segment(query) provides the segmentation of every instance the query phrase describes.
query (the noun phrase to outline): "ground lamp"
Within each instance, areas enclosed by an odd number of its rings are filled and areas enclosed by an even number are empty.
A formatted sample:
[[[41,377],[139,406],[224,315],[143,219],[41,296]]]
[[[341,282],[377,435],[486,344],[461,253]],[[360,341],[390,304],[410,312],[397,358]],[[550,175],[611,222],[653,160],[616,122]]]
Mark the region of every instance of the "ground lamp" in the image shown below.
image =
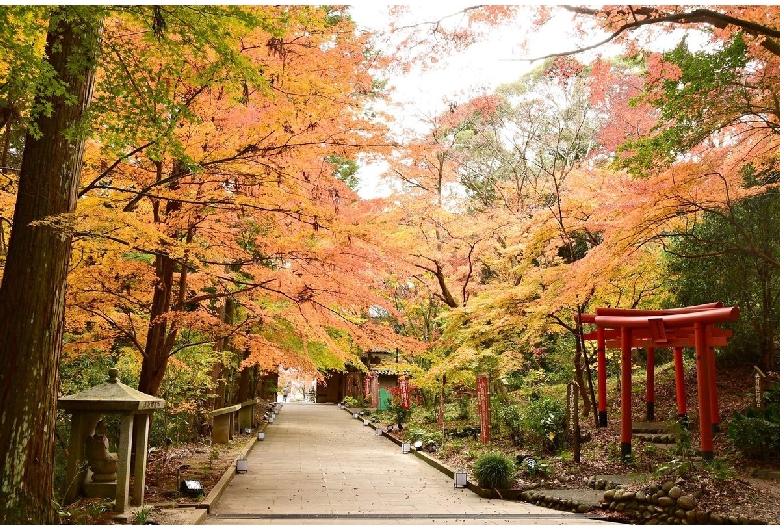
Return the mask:
[[[153,411],[164,408],[165,401],[122,384],[118,379],[118,368],[110,368],[107,382],[74,395],[59,398],[57,407],[72,415],[67,467],[65,481],[68,486],[64,498],[66,504],[72,503],[78,496],[115,498],[115,512],[122,514],[127,510],[130,496],[130,477],[131,453],[135,454],[132,498],[136,505],[142,506],[144,501],[145,477],[150,418]],[[108,453],[109,444],[103,418],[107,414],[119,415],[121,419],[118,448],[117,453]]]
[[[410,453],[411,449],[411,447],[409,443],[402,443],[402,452],[403,454]]]
[[[382,429],[381,427],[377,427],[376,430],[376,434],[377,436],[381,436],[382,434]]]
[[[353,417],[354,419],[358,419],[359,418],[359,414],[357,413],[353,413]]]
[[[248,463],[246,459],[245,458],[241,458],[236,461],[236,472],[237,474],[246,473],[248,472]]]
[[[180,484],[180,491],[181,493],[190,497],[198,497],[204,494],[204,489],[200,481],[194,480],[183,480]]]
[[[416,451],[420,451],[421,450],[423,446],[423,442],[421,440],[417,440],[414,444],[414,447]]]
[[[464,471],[458,471],[454,473],[454,488],[467,488],[467,473]]]
[[[265,436],[264,432],[258,432],[257,436],[257,440],[260,441],[264,441],[265,437]]]
[[[363,421],[363,425],[366,426],[370,425],[369,424],[369,420],[365,419]]]

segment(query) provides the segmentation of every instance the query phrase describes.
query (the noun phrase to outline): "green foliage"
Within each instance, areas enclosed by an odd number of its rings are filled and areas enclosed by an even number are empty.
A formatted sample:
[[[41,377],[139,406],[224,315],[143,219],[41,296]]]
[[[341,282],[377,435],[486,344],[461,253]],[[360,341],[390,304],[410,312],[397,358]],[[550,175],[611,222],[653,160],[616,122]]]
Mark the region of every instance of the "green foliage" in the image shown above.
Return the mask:
[[[775,235],[780,229],[780,197],[773,191],[745,199],[732,206],[729,211],[706,213],[687,233],[683,233],[674,240],[667,255],[667,267],[670,275],[676,279],[676,303],[681,306],[698,304],[715,300],[740,307],[740,319],[730,326],[734,331],[734,336],[724,350],[724,355],[735,357],[767,367],[766,363],[773,354],[780,327],[780,273],[775,264],[780,258],[780,245]],[[776,178],[748,167],[742,171],[746,184],[757,179]]]
[[[455,438],[450,438],[443,442],[441,447],[439,453],[444,459],[451,455],[462,452],[465,447],[465,442],[463,439]]]
[[[479,486],[486,488],[505,488],[510,485],[515,473],[515,467],[514,463],[511,459],[500,453],[496,452],[490,452],[479,457],[476,461],[473,467],[473,472],[477,480]]]
[[[364,399],[357,398],[350,396],[348,396],[343,399],[343,403],[346,407],[350,408],[357,407],[362,407],[364,404]]]
[[[136,515],[136,524],[141,525],[145,525],[151,512],[151,508],[146,506],[142,506],[138,511]]]
[[[746,456],[759,459],[773,459],[780,455],[780,422],[768,420],[754,411],[749,410],[744,415],[736,412],[729,423],[727,434],[732,443]]]
[[[742,413],[735,412],[728,425],[727,435],[736,448],[746,456],[758,459],[773,459],[780,455],[780,384],[775,383],[764,389],[764,399],[763,408],[757,409],[750,407]]]
[[[411,406],[407,409],[403,409],[400,396],[393,396],[393,397],[387,409],[396,424],[401,425],[406,423],[411,416],[413,407]]]
[[[228,358],[221,358],[219,353],[214,351],[209,343],[185,348],[178,352],[168,367],[160,389],[159,396],[167,401],[163,416],[154,415],[150,432],[150,444],[159,446],[164,444],[166,439],[170,438],[176,442],[187,442],[197,439],[200,433],[198,424],[203,418],[209,398],[213,391],[213,382],[211,378],[211,370],[214,363],[219,359],[231,364]],[[187,332],[182,332],[182,341],[195,341],[197,337],[189,336]]]
[[[566,413],[565,406],[557,400],[548,396],[540,396],[530,401],[523,411],[521,426],[529,442],[544,451],[553,452],[565,443],[565,423]]]
[[[507,429],[511,437],[516,444],[520,441],[522,434],[522,426],[523,416],[521,407],[519,405],[500,402],[496,404],[495,411],[496,415],[499,420]]]
[[[457,417],[458,420],[468,420],[471,415],[471,408],[472,402],[471,396],[467,395],[463,395],[458,398],[457,404],[457,408],[458,412]]]
[[[734,119],[734,115],[722,109],[734,109],[733,98],[740,89],[739,77],[747,65],[747,47],[741,35],[736,35],[730,44],[719,50],[694,52],[689,51],[685,39],[673,50],[662,55],[664,61],[678,66],[682,74],[680,78],[662,81],[661,95],[644,96],[660,111],[660,124],[656,129],[658,133],[628,142],[621,147],[620,151],[632,153],[630,157],[623,159],[620,164],[635,173],[640,174],[673,162],[677,156],[683,154]]]
[[[430,449],[437,447],[441,447],[443,438],[442,437],[442,433],[443,432],[420,426],[412,425],[406,429],[406,440],[412,443],[419,440],[423,442],[423,448]]]
[[[359,167],[357,163],[353,160],[344,158],[337,155],[333,155],[326,157],[326,161],[334,165],[334,177],[344,182],[348,187],[354,191],[356,191],[360,183],[357,174]]]

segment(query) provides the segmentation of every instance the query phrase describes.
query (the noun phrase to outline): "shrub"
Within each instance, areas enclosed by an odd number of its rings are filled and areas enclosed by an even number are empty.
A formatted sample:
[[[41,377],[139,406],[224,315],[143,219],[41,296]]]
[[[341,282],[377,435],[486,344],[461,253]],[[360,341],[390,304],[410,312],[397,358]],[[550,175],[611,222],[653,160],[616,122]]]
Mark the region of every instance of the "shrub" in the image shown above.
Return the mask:
[[[533,442],[543,450],[553,451],[564,443],[566,429],[565,424],[566,413],[564,405],[553,398],[543,396],[531,400],[525,410],[522,417],[522,427],[530,436]]]
[[[506,427],[511,437],[515,444],[520,442],[522,431],[522,413],[520,408],[518,405],[508,404],[501,404],[496,409],[497,415],[500,420]]]
[[[478,485],[485,488],[505,488],[509,486],[514,476],[515,470],[514,462],[509,458],[500,453],[492,452],[480,456],[476,461],[473,468],[473,472],[477,480]]]
[[[343,399],[343,403],[347,408],[359,407],[363,406],[363,400],[350,396],[348,396]]]
[[[780,454],[780,424],[771,421],[755,415],[743,415],[736,412],[729,424],[727,432],[729,438],[733,443],[745,456],[762,459],[768,459]]]

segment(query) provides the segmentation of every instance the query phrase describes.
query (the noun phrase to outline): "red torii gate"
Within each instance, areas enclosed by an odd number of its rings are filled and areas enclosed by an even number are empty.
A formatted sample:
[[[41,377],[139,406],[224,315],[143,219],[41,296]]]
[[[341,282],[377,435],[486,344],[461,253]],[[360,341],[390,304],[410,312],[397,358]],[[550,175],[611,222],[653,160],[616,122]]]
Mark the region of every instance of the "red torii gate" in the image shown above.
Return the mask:
[[[599,427],[607,426],[606,381],[606,360],[605,351],[607,347],[621,348],[621,454],[624,459],[630,458],[632,425],[631,410],[631,352],[633,347],[643,347],[647,349],[647,414],[650,421],[654,416],[654,355],[656,347],[669,347],[674,348],[676,392],[679,417],[687,418],[687,410],[682,359],[682,347],[696,348],[698,402],[702,458],[709,460],[713,458],[713,432],[717,432],[720,423],[717,398],[714,347],[726,345],[732,331],[719,328],[714,325],[734,321],[739,317],[739,309],[735,307],[723,307],[720,302],[665,310],[646,310],[598,308],[595,314],[583,314],[580,321],[584,324],[596,324],[596,331],[584,334],[584,340],[597,340],[598,390],[598,413]]]

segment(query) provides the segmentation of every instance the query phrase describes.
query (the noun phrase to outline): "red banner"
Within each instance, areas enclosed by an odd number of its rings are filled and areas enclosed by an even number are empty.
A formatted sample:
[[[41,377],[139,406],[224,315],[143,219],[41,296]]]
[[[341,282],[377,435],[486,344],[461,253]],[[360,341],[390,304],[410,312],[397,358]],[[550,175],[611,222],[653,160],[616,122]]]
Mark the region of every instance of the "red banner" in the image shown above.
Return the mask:
[[[364,398],[367,398],[371,392],[371,377],[370,373],[366,373],[365,375],[364,373]]]
[[[410,406],[409,391],[409,383],[408,378],[404,376],[400,378],[399,384],[400,388],[401,405],[403,410],[408,410]]]
[[[481,442],[486,443],[490,441],[490,404],[488,384],[488,377],[479,377],[477,380],[477,393],[478,405],[481,421]]]

